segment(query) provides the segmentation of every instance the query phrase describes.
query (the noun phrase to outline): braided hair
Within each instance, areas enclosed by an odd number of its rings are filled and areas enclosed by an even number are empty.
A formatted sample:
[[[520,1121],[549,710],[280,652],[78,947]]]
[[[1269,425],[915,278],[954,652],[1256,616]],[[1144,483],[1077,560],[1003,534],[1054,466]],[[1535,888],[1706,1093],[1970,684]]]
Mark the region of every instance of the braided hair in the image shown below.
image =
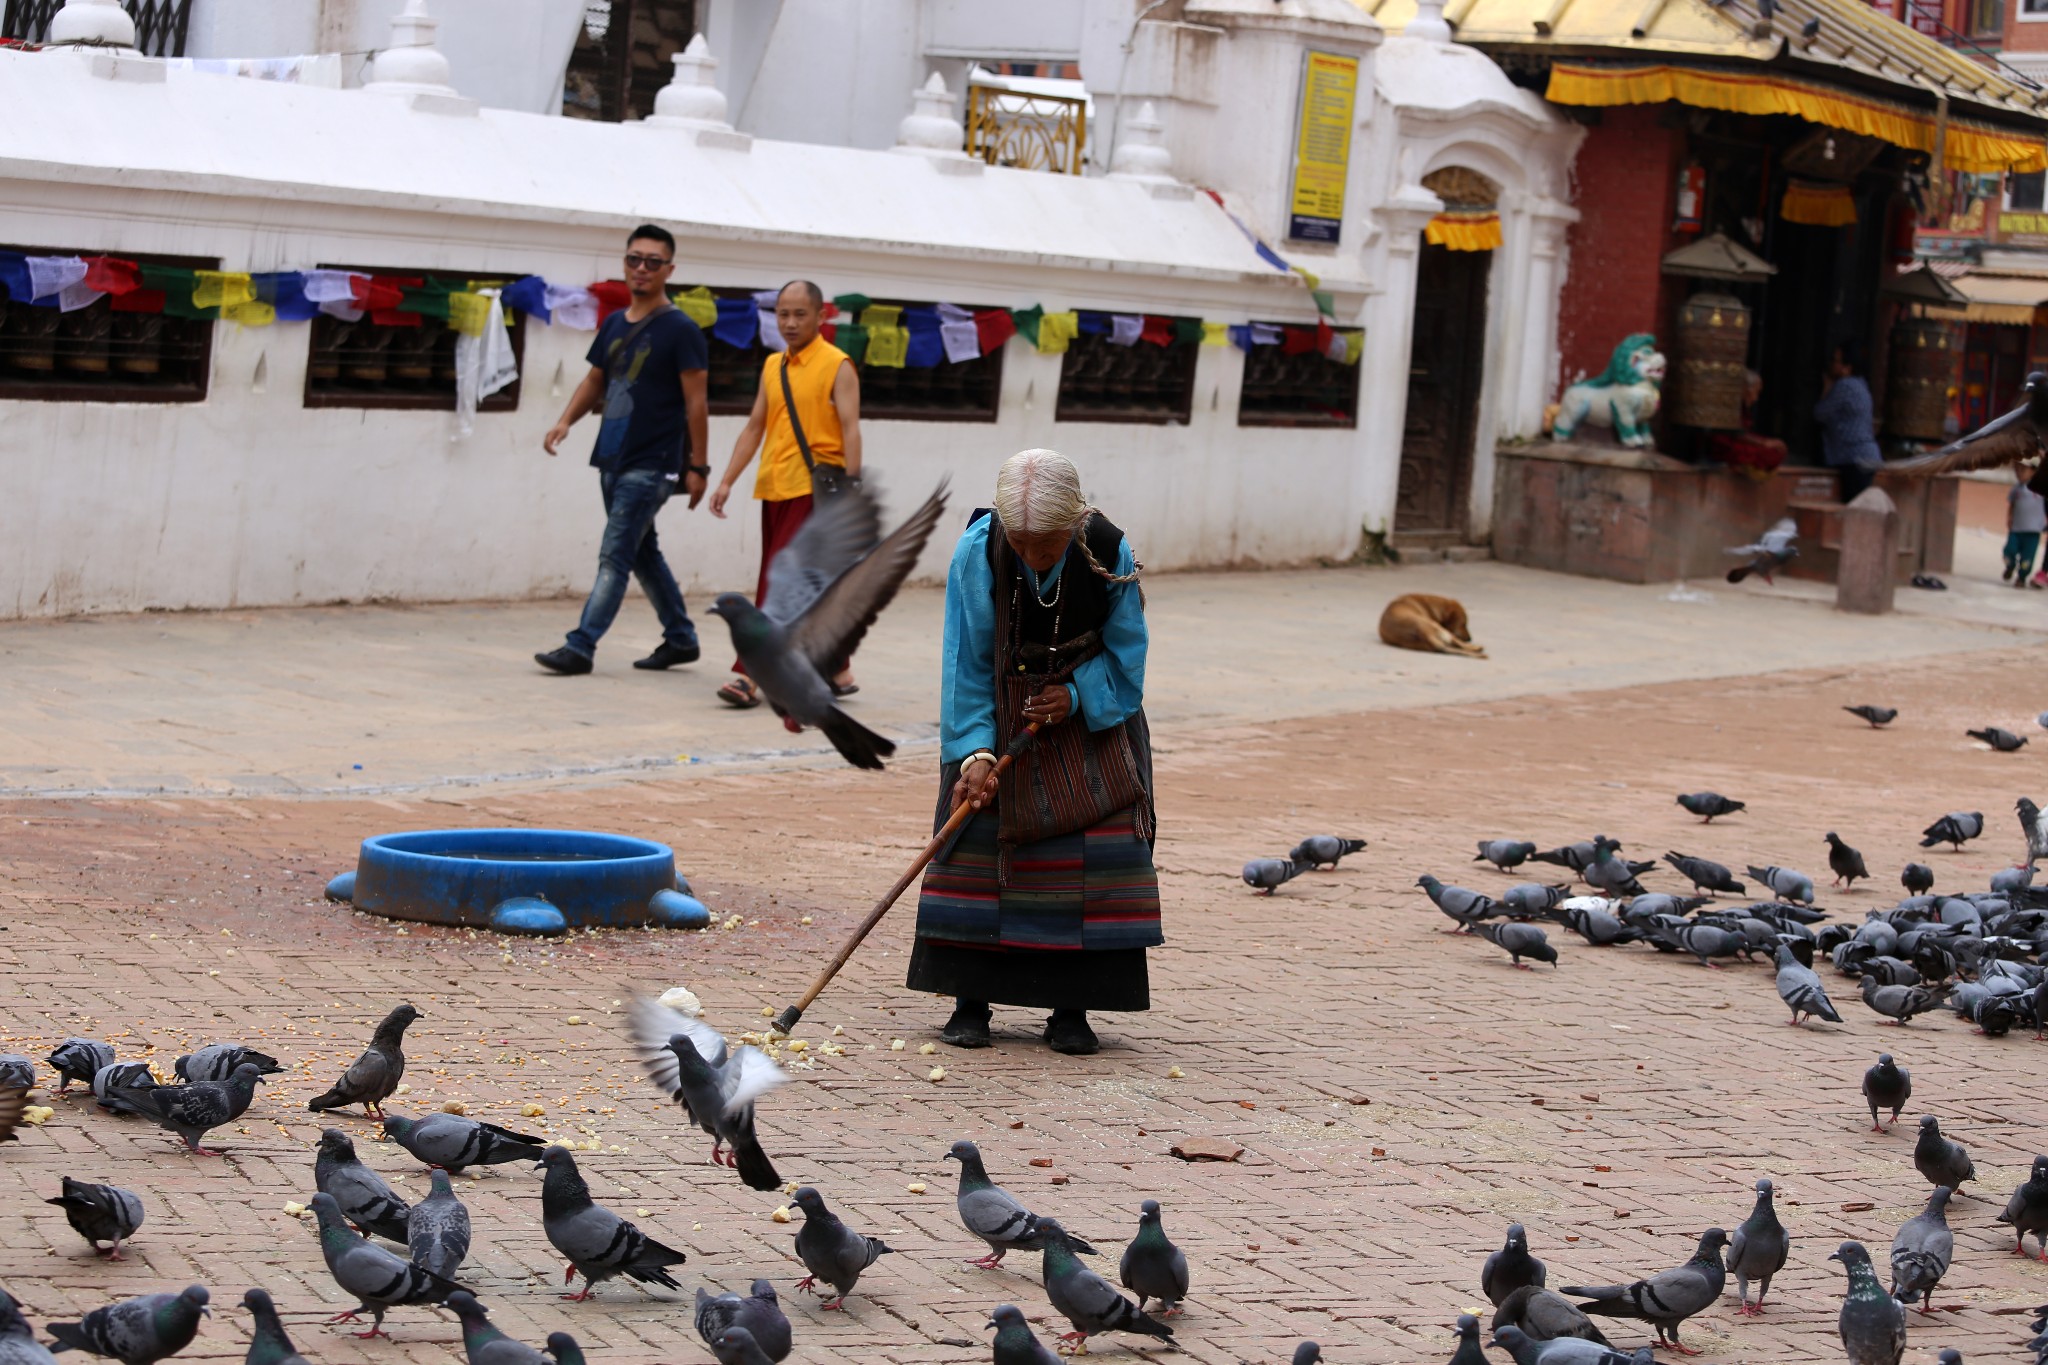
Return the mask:
[[[1083,497],[1077,467],[1062,454],[1043,448],[1022,451],[1006,460],[998,472],[994,497],[995,511],[1005,527],[1026,535],[1069,530],[1091,570],[1106,581],[1117,583],[1139,583],[1144,567],[1134,559],[1134,571],[1128,575],[1116,574],[1099,562],[1086,537],[1087,522],[1101,513]],[[1143,606],[1143,590],[1140,584],[1140,602]]]

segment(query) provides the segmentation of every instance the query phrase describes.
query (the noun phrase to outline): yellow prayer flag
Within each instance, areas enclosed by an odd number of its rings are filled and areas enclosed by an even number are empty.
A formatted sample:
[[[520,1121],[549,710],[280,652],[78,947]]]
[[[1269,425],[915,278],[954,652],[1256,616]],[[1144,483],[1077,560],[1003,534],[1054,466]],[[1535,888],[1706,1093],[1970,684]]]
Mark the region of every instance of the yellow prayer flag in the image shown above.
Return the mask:
[[[866,324],[868,340],[864,360],[868,366],[902,368],[906,364],[909,336],[908,329],[900,326],[881,326]],[[879,311],[901,312],[892,308],[886,310],[870,309],[864,317]]]
[[[1038,352],[1049,354],[1058,354],[1066,352],[1072,339],[1078,335],[1078,314],[1074,311],[1046,313],[1040,321],[1037,345]]]
[[[236,322],[246,326],[269,326],[277,319],[274,305],[258,300],[222,307],[221,315],[223,319]]]
[[[1305,282],[1308,288],[1312,291],[1320,288],[1320,278],[1314,273],[1298,265],[1289,266],[1292,271],[1300,276]]]
[[[701,285],[677,292],[673,297],[673,303],[681,312],[702,329],[708,330],[715,326],[718,320],[716,300],[707,287]]]
[[[1205,321],[1201,324],[1203,328],[1202,346],[1216,346],[1228,344],[1228,323]]]
[[[251,274],[244,272],[228,272],[196,270],[192,303],[195,308],[218,307],[225,309],[254,301],[256,297]]]
[[[462,335],[475,337],[483,334],[488,324],[491,300],[475,292],[456,292],[448,295],[449,311],[448,325]]]
[[[1363,331],[1350,331],[1342,334],[1344,346],[1343,364],[1350,365],[1358,364],[1362,355],[1363,339]]]
[[[894,328],[900,326],[902,310],[901,306],[881,305],[871,305],[860,313],[860,323],[871,328]]]

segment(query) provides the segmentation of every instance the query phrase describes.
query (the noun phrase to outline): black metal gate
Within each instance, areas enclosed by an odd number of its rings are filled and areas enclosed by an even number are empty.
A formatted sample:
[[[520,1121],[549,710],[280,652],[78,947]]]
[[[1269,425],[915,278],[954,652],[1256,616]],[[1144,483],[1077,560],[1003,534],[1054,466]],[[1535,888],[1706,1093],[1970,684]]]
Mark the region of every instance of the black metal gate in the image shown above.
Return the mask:
[[[192,0],[124,0],[124,7],[136,24],[138,49],[146,55],[156,57],[184,57]],[[51,19],[64,6],[65,0],[5,0],[4,14],[0,14],[0,39],[35,44],[46,42]]]

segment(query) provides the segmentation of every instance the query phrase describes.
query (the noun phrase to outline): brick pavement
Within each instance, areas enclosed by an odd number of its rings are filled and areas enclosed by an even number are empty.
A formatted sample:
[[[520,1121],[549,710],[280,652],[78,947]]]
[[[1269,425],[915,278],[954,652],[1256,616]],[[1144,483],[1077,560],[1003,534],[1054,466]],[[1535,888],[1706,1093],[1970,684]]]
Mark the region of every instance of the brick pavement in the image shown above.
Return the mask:
[[[1640,857],[1673,848],[1722,860],[1823,867],[1820,833],[1836,827],[1867,853],[1880,885],[1822,902],[1850,912],[1884,903],[1919,827],[1949,808],[1984,809],[1994,833],[1960,854],[1928,854],[1944,887],[1977,886],[2016,849],[2011,799],[2039,787],[2037,754],[1991,755],[1960,737],[1966,724],[2018,722],[2038,708],[2038,649],[1879,666],[1161,733],[1162,866],[1170,947],[1155,955],[1155,1011],[1105,1022],[1102,1056],[1054,1059],[1031,1037],[1037,1016],[1000,1010],[997,1049],[920,1057],[945,1009],[899,988],[911,915],[894,916],[804,1025],[814,1064],[767,1104],[761,1126],[782,1171],[900,1249],[872,1270],[842,1316],[786,1292],[798,1273],[775,1204],[703,1163],[704,1144],[632,1074],[615,1009],[631,985],[690,984],[729,1031],[786,1002],[917,846],[930,777],[919,771],[661,775],[605,784],[349,801],[16,802],[0,811],[0,938],[6,1046],[37,1050],[74,1031],[109,1037],[129,1056],[225,1037],[268,1044],[293,1066],[220,1141],[225,1161],[183,1157],[170,1135],[69,1102],[0,1157],[0,1279],[41,1323],[123,1294],[204,1281],[219,1307],[189,1356],[238,1358],[247,1339],[240,1289],[268,1287],[310,1359],[446,1361],[459,1342],[453,1317],[410,1308],[391,1315],[396,1342],[359,1343],[315,1322],[345,1305],[285,1201],[307,1197],[318,1118],[303,1111],[396,999],[418,1004],[409,1108],[462,1100],[477,1114],[579,1141],[596,1196],[691,1254],[684,1285],[775,1279],[796,1318],[799,1362],[985,1360],[985,1313],[1009,1299],[1053,1332],[1031,1255],[984,1273],[953,1217],[948,1142],[975,1137],[1001,1182],[1115,1253],[1149,1194],[1195,1266],[1179,1356],[1197,1362],[1278,1361],[1305,1335],[1341,1363],[1447,1359],[1454,1314],[1477,1300],[1478,1262],[1518,1218],[1558,1283],[1609,1281],[1679,1263],[1705,1225],[1735,1226],[1760,1174],[1777,1180],[1795,1251],[1761,1322],[1737,1320],[1727,1299],[1685,1329],[1714,1359],[1833,1361],[1840,1272],[1823,1258],[1846,1235],[1883,1249],[1925,1191],[1909,1160],[1912,1116],[1931,1111],[1976,1153],[1984,1194],[1957,1205],[1958,1260],[1931,1321],[1914,1315],[1908,1359],[2016,1357],[2022,1308],[2048,1299],[2048,1266],[2012,1258],[1990,1217],[2044,1140],[2032,1038],[1983,1040],[1949,1018],[1882,1027],[1828,972],[1847,1024],[1788,1030],[1765,967],[1711,971],[1639,948],[1593,951],[1563,938],[1560,969],[1516,973],[1489,944],[1446,936],[1412,881],[1424,869],[1486,889],[1508,881],[1468,862],[1474,838],[1515,833],[1551,843],[1611,830]],[[707,899],[744,927],[701,934],[602,933],[546,944],[380,922],[320,903],[316,889],[375,829],[500,822],[584,825],[668,838]],[[505,1330],[533,1343],[564,1327],[604,1361],[701,1360],[684,1297],[610,1284],[589,1304],[559,1302],[560,1263],[540,1233],[536,1174],[508,1167],[459,1186],[478,1222],[470,1279]],[[45,1198],[62,1172],[140,1187],[150,1218],[120,1266],[93,1261]],[[1267,901],[1235,881],[1236,865],[1317,829],[1366,834],[1374,846],[1337,872],[1303,877]],[[1917,1098],[1896,1135],[1865,1132],[1856,1081],[1881,1048],[1914,1070]],[[1704,785],[1750,801],[1749,815],[1702,827],[1670,799]],[[1243,1143],[1239,1164],[1186,1166],[1166,1148],[1196,1134]],[[346,1119],[371,1164],[423,1192],[417,1168]],[[1870,732],[1834,708],[1868,698],[1905,708],[1894,731]],[[817,1056],[836,1023],[844,1057]]]

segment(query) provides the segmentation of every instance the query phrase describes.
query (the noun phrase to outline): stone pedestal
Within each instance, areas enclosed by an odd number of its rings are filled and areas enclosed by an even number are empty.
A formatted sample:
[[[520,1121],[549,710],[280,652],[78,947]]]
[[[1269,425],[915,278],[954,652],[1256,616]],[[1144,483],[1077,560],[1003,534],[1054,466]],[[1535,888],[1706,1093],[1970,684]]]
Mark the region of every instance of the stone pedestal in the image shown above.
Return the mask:
[[[1887,614],[1893,610],[1900,537],[1900,518],[1893,500],[1882,488],[1874,486],[1859,494],[1842,512],[1837,578],[1837,609],[1860,614]]]

